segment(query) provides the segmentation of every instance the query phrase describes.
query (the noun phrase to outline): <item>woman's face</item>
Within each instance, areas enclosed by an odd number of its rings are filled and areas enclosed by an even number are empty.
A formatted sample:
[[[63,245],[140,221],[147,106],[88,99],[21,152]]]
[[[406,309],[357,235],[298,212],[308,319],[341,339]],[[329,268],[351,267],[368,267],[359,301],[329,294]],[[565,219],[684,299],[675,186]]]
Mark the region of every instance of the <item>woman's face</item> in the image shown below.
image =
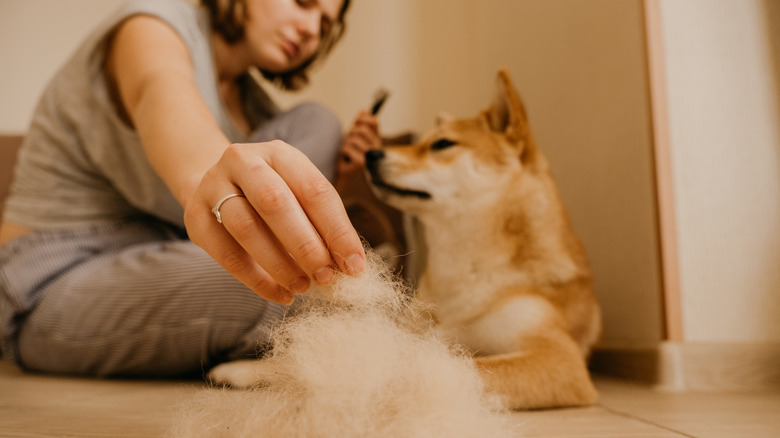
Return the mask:
[[[245,28],[246,43],[250,46],[254,64],[261,69],[275,73],[282,73],[295,69],[311,58],[316,52],[323,37],[339,19],[343,0],[247,0],[246,4],[248,17]]]

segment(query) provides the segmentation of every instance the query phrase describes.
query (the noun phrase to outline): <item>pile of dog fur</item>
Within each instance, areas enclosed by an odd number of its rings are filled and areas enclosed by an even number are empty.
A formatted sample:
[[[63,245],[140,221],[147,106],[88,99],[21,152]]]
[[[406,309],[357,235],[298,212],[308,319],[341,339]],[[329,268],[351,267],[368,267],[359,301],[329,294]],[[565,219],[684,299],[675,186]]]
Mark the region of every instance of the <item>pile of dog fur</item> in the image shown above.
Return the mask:
[[[368,269],[359,277],[341,277],[331,286],[312,290],[273,334],[271,352],[262,359],[251,379],[261,384],[246,390],[215,388],[206,389],[187,402],[175,420],[170,435],[176,437],[373,437],[510,437],[516,434],[497,402],[484,392],[482,383],[473,363],[465,353],[439,339],[434,332],[422,307],[410,298],[404,286],[386,271],[382,263],[371,257]]]

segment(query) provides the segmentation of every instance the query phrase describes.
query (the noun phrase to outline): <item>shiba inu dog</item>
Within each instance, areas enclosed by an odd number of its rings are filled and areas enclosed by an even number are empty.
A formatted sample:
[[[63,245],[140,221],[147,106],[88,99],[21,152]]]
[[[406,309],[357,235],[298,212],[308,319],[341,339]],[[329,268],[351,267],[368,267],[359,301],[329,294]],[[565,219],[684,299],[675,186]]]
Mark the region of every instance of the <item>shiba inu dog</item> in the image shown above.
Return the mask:
[[[490,107],[473,118],[441,121],[418,145],[392,146],[367,153],[367,167],[375,193],[381,200],[420,219],[428,253],[416,296],[430,305],[438,328],[446,337],[466,347],[473,355],[488,390],[500,396],[507,407],[514,409],[555,407],[591,404],[598,398],[585,362],[601,331],[600,310],[591,287],[591,275],[583,246],[572,229],[544,155],[533,139],[525,109],[506,71],[498,71],[496,98]]]

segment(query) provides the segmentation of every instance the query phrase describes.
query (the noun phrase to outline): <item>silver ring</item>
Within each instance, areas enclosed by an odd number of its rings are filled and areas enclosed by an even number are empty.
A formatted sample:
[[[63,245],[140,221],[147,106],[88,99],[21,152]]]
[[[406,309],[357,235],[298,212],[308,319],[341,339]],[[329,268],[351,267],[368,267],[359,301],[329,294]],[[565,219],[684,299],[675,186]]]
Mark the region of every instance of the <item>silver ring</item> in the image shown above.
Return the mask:
[[[230,194],[224,197],[218,201],[216,205],[212,208],[211,212],[215,215],[218,223],[222,224],[222,219],[219,210],[222,204],[227,200],[234,197],[244,197],[244,195],[239,193],[233,193],[235,194]]]

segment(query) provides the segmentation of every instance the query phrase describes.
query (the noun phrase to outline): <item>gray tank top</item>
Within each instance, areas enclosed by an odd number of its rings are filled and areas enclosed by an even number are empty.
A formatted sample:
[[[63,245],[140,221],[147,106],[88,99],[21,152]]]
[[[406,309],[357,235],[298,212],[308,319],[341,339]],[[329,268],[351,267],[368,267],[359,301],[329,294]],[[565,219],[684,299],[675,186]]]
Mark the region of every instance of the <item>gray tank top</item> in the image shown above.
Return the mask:
[[[4,212],[4,220],[23,226],[42,229],[67,227],[120,220],[142,215],[151,215],[180,227],[184,226],[182,208],[148,162],[136,132],[123,122],[110,96],[103,67],[108,40],[118,25],[131,16],[142,14],[158,17],[168,23],[181,37],[188,47],[194,67],[198,90],[222,130],[233,143],[247,140],[232,123],[218,93],[211,42],[209,17],[205,9],[182,0],[131,0],[99,27],[56,74],[45,90],[37,107],[16,164],[14,178]],[[256,126],[271,118],[279,110],[254,81],[244,81],[245,106],[252,125]]]

